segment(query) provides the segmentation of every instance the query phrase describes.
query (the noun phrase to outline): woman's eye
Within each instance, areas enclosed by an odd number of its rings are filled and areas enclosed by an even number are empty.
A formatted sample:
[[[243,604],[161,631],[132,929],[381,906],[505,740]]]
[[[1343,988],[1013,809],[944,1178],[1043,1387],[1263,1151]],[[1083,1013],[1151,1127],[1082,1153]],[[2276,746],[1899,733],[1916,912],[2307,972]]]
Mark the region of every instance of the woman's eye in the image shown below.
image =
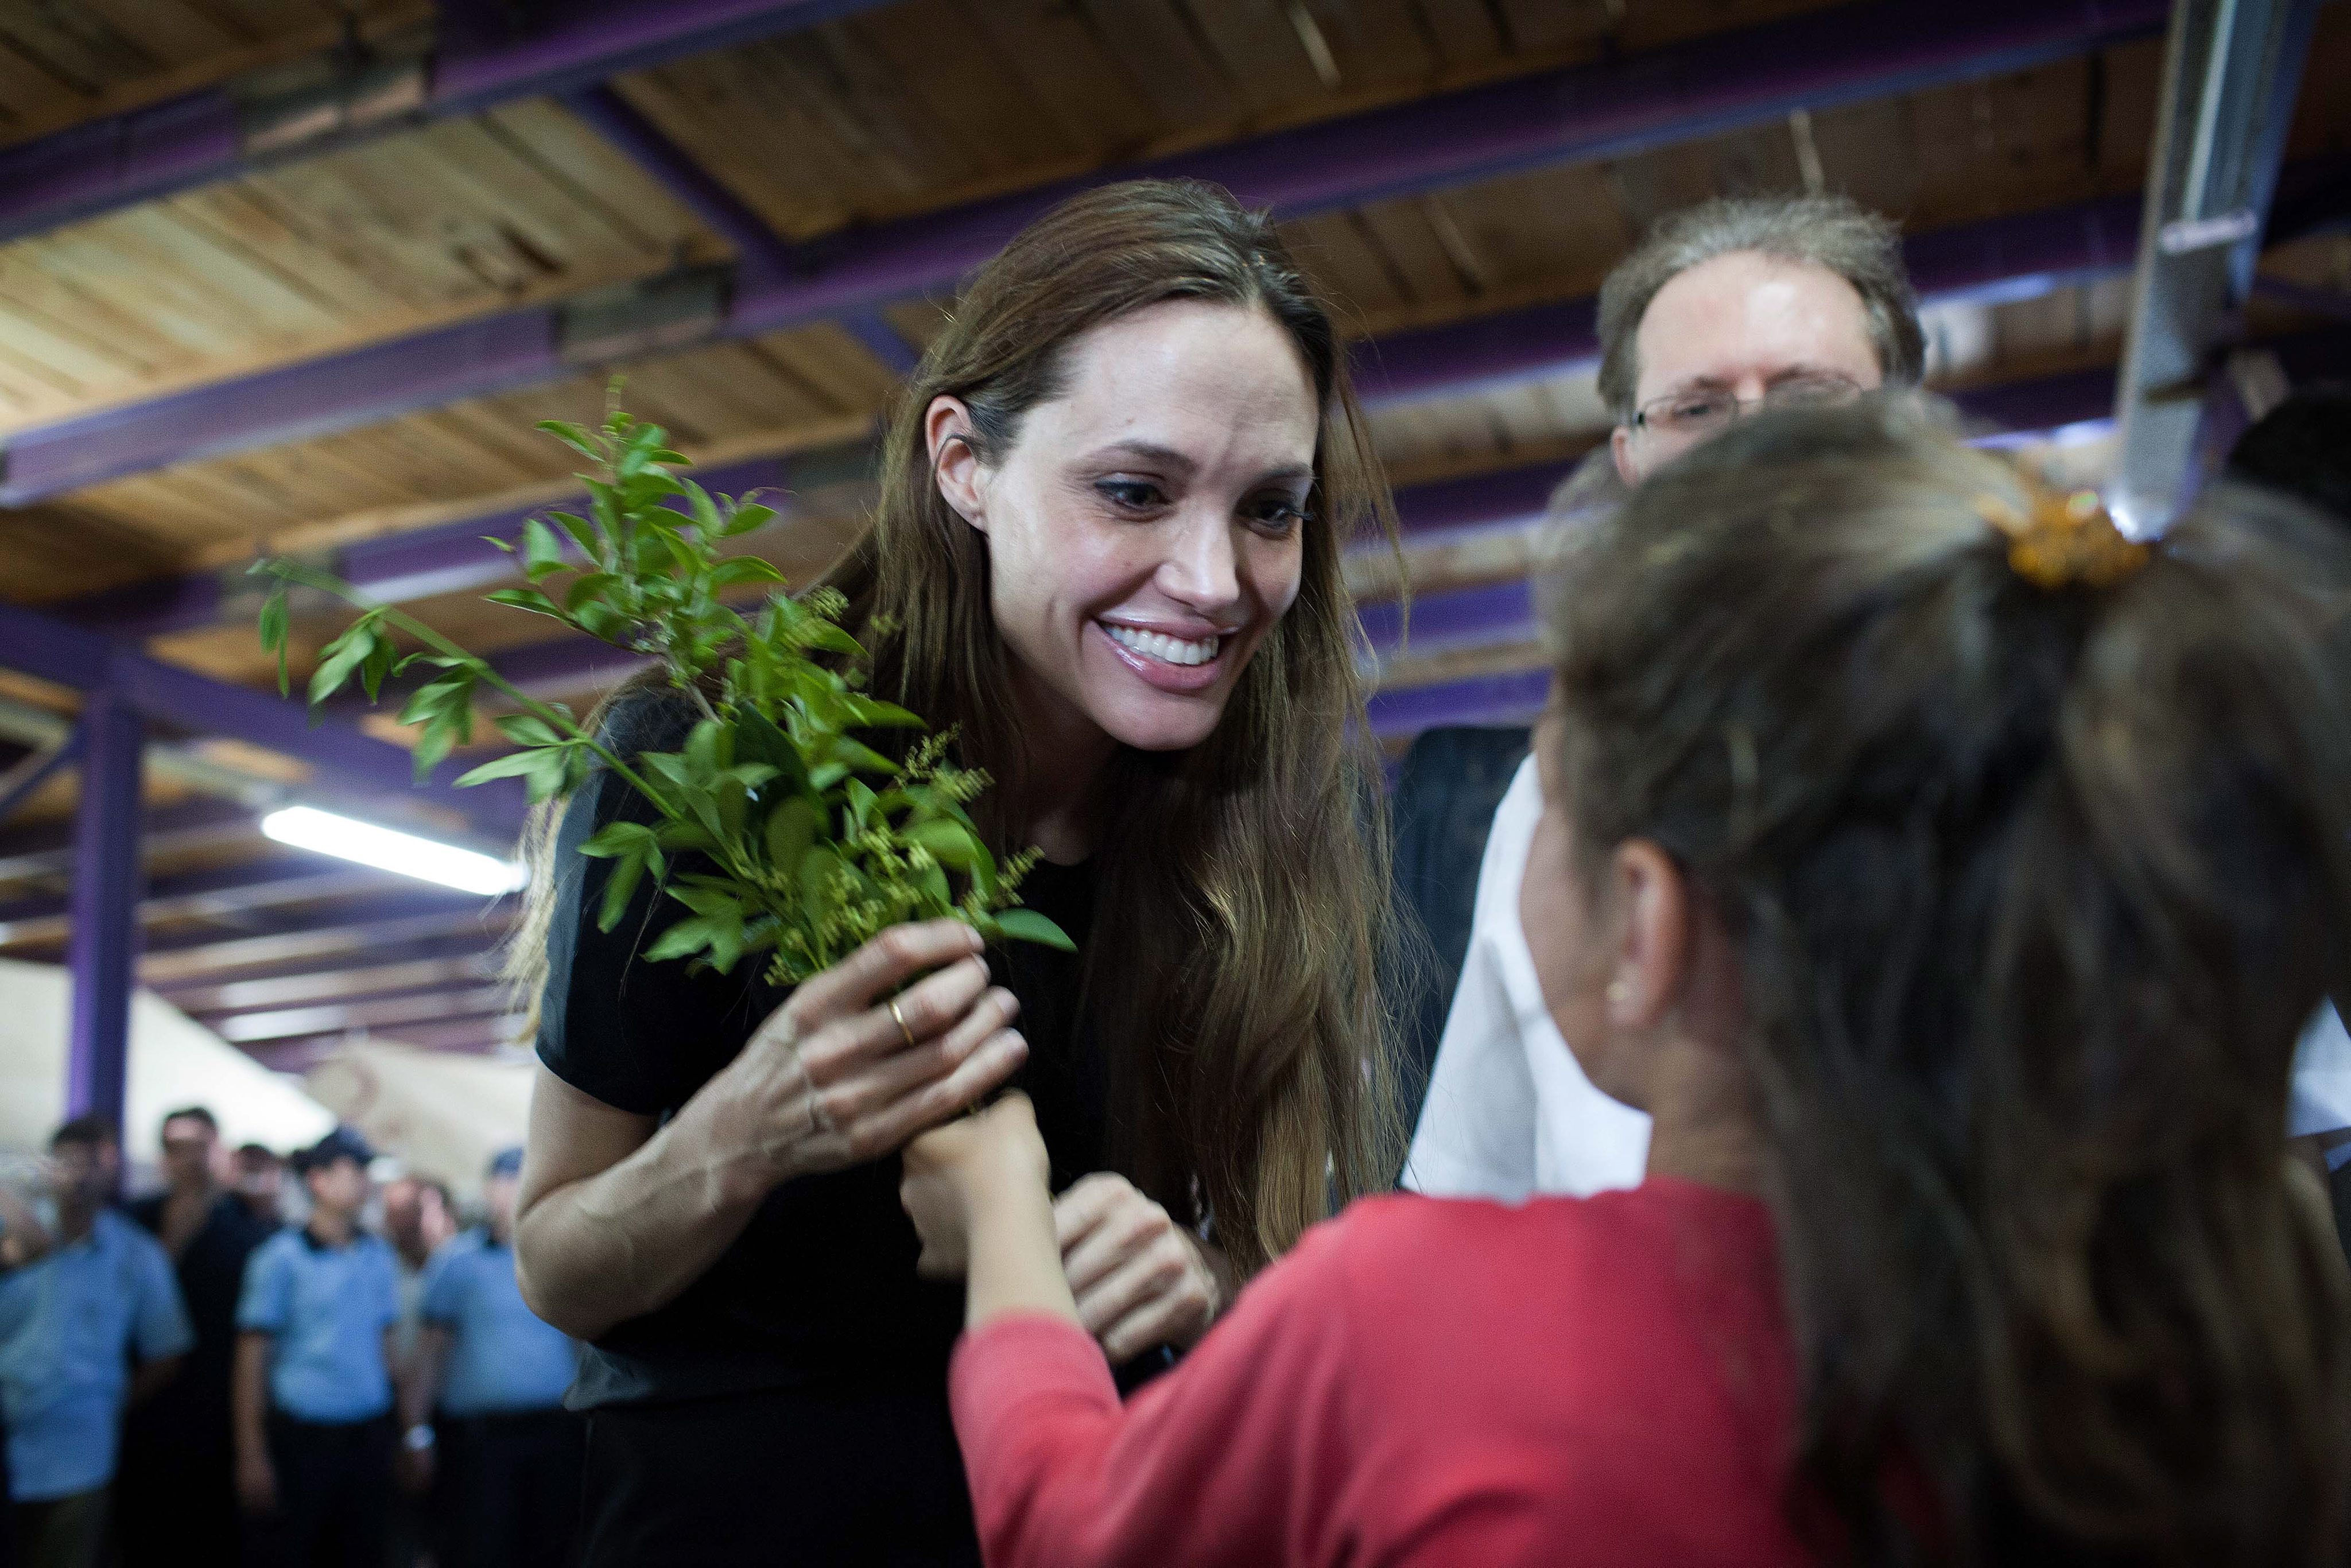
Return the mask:
[[[1285,535],[1301,527],[1309,516],[1301,505],[1284,498],[1277,497],[1262,503],[1254,509],[1253,519],[1260,528],[1277,535]]]
[[[1144,511],[1164,505],[1165,497],[1158,486],[1150,482],[1113,479],[1097,483],[1097,490],[1119,508],[1133,511]]]

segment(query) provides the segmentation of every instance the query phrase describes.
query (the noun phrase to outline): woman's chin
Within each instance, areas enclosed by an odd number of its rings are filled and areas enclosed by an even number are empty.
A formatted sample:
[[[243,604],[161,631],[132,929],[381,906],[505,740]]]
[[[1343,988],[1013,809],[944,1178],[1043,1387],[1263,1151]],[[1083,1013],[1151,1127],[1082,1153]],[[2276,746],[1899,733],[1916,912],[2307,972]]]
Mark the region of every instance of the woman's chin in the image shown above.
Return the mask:
[[[1159,696],[1141,702],[1123,702],[1094,716],[1103,731],[1121,745],[1145,752],[1170,752],[1188,749],[1204,742],[1214,733],[1225,706],[1222,692],[1179,697]]]

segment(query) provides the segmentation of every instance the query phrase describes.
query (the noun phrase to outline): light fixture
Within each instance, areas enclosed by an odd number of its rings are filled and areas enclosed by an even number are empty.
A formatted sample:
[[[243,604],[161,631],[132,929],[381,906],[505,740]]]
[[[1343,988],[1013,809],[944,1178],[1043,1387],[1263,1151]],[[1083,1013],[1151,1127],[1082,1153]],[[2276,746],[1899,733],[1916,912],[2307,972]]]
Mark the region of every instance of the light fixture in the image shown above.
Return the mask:
[[[306,806],[292,806],[270,812],[261,819],[262,832],[277,841],[483,895],[494,896],[520,889],[528,880],[527,869],[519,863]]]

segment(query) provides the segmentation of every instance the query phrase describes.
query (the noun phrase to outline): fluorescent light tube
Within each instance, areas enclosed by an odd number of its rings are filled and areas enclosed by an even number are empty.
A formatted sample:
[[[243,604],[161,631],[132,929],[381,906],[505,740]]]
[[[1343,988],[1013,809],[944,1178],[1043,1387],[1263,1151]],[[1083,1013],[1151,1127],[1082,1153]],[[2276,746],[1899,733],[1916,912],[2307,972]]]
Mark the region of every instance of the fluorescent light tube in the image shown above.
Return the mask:
[[[490,897],[517,890],[528,880],[523,864],[306,806],[294,806],[270,812],[260,821],[263,832],[277,841]]]

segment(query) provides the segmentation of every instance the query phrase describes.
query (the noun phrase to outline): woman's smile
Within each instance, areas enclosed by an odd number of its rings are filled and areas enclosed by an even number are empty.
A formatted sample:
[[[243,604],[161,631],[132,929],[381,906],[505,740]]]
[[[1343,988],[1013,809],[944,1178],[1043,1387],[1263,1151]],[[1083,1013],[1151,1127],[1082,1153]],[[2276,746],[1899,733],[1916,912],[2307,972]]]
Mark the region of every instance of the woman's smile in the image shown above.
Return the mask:
[[[1138,678],[1162,692],[1190,693],[1207,689],[1220,683],[1227,674],[1223,653],[1230,640],[1229,635],[1212,632],[1204,636],[1180,637],[1173,633],[1099,619],[1090,623],[1092,630],[1101,633],[1114,657]]]

